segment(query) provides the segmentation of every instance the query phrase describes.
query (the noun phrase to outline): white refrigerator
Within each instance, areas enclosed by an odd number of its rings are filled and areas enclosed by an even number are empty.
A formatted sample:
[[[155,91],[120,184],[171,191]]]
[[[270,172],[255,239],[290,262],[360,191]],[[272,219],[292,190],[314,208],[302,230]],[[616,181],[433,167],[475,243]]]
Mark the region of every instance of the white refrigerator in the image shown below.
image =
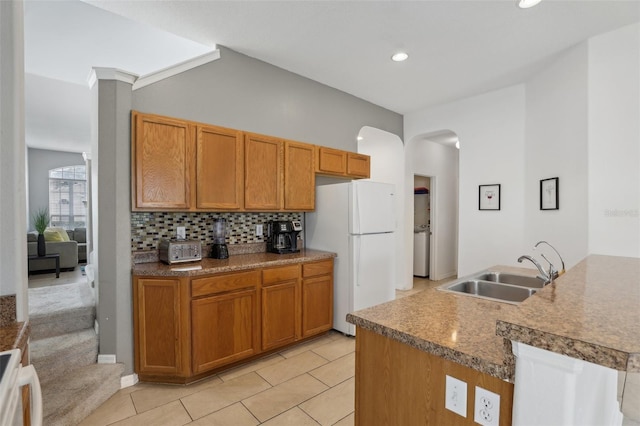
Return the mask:
[[[355,326],[346,322],[346,314],[395,299],[395,269],[396,265],[395,240],[396,221],[394,210],[394,185],[368,181],[354,181],[345,183],[317,186],[316,191],[316,211],[305,214],[305,248],[337,252],[334,265],[334,329],[349,335],[355,335]]]

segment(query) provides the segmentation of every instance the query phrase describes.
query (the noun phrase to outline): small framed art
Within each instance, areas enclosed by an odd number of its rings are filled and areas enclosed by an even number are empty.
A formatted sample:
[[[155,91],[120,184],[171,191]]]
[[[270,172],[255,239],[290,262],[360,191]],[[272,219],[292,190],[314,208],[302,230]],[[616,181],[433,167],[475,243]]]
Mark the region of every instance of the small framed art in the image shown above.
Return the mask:
[[[540,210],[559,210],[559,178],[557,177],[552,178],[540,180]]]
[[[479,185],[479,210],[500,210],[500,192],[501,184],[491,184],[489,185]]]

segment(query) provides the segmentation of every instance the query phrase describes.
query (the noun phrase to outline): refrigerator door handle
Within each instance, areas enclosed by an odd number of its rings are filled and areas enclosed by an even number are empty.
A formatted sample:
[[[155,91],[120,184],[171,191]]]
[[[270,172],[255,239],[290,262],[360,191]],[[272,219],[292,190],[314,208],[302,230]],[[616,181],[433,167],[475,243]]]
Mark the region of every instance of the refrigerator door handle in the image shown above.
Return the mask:
[[[360,256],[361,258],[361,239],[358,235],[355,239],[356,241],[355,253],[355,257],[354,262],[355,260],[354,271],[354,277],[355,285],[359,287],[360,286],[360,282],[359,277],[360,273],[359,268],[360,270],[361,261]]]

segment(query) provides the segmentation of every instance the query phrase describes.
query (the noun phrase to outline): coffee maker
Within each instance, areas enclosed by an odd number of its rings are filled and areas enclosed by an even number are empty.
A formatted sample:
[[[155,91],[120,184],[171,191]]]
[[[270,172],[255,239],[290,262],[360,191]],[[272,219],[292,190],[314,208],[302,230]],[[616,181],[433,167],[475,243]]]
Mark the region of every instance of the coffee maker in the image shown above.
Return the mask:
[[[267,251],[280,254],[291,253],[295,253],[300,251],[297,246],[297,239],[298,235],[302,230],[302,225],[300,221],[293,220],[295,221],[273,221],[267,222]]]
[[[226,243],[226,220],[220,218],[214,220],[213,227],[213,242],[211,250],[211,257],[217,259],[226,259],[229,257],[228,250]]]

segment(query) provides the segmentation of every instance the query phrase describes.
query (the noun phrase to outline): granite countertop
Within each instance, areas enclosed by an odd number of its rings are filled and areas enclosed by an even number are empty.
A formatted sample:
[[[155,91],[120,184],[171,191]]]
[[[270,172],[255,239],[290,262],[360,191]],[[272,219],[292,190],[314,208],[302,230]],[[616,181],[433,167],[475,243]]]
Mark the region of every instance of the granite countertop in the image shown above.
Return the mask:
[[[409,296],[349,314],[346,318],[348,322],[441,357],[502,379],[512,379],[514,371],[514,360],[509,342],[496,335],[496,320],[506,312],[514,312],[518,309],[517,305],[450,293],[431,288]],[[535,271],[528,269],[503,266],[495,266],[487,269],[493,271],[512,272],[535,276]]]
[[[15,295],[0,296],[0,352],[17,348],[24,352],[27,345],[30,334],[30,326],[28,322],[16,322],[16,299]]]
[[[497,334],[502,337],[621,371],[640,372],[640,259],[636,258],[590,255],[534,297],[523,302],[518,309],[500,317],[497,323]]]
[[[14,322],[11,324],[0,327],[0,352],[17,348],[24,352],[27,345],[30,332],[30,327],[28,322]]]
[[[619,370],[640,371],[640,259],[605,256],[589,256],[557,280],[518,305],[497,302],[431,289],[400,299],[349,314],[346,321],[425,351],[499,378],[512,380],[515,366],[511,346],[511,340],[517,341]],[[502,266],[488,268],[497,271],[536,274],[535,270]]]
[[[158,262],[133,264],[132,273],[138,276],[196,276],[276,266],[321,260],[336,257],[335,253],[316,250],[304,249],[297,253],[287,254],[279,254],[263,252],[255,253],[232,255],[227,259],[203,258],[201,261],[168,265]]]

